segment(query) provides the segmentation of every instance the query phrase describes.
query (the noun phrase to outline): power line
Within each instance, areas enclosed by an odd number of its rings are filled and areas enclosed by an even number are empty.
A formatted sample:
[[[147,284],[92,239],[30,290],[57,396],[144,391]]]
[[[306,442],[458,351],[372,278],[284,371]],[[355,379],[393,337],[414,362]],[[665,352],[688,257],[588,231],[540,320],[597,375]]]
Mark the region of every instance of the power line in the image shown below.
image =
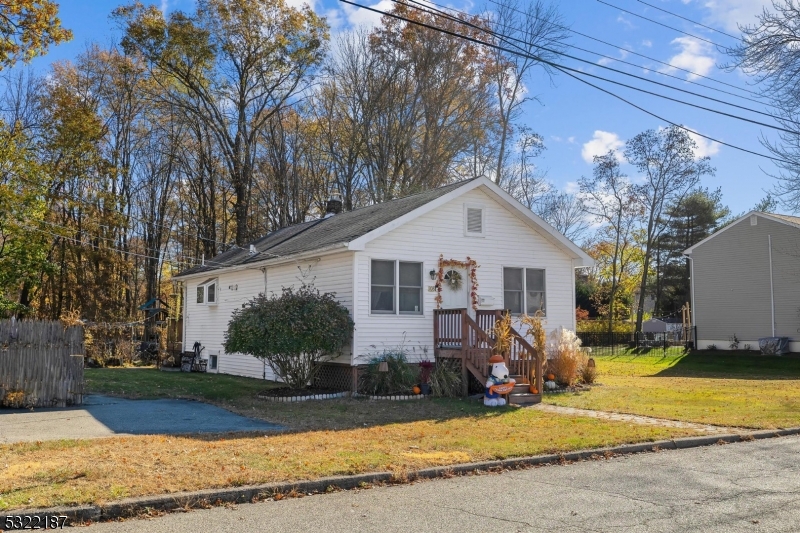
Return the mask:
[[[650,22],[672,30],[716,46],[720,48],[726,48],[712,41],[689,33],[674,27],[670,26],[649,18],[632,12],[601,0],[596,0],[600,3],[619,10],[639,18],[646,20]]]
[[[562,25],[555,25],[558,27],[565,30],[580,36],[594,41],[620,50],[624,50],[632,54],[668,67],[723,85],[727,86],[758,97],[762,96],[758,93],[742,87],[706,76],[692,71],[646,55],[592,36]],[[508,9],[526,16],[526,12],[508,5]],[[497,0],[487,0],[495,5],[500,6]],[[760,101],[740,96],[740,98],[745,98],[752,101],[758,102]],[[542,18],[534,16],[538,21]]]
[[[756,103],[763,104],[761,101],[716,87],[708,85],[691,80],[682,78],[669,73],[657,70],[621,59],[606,55],[595,51],[571,44],[565,43],[567,47],[594,55],[603,58],[671,78],[678,80],[682,82],[691,84]],[[407,0],[410,2],[426,8],[429,8],[428,4],[441,8],[434,11],[445,13],[440,9],[447,9],[453,12],[468,16],[468,13],[442,5],[432,1],[421,2],[417,0]],[[674,69],[682,70],[694,76],[706,78],[706,77],[694,72],[659,61],[661,63]],[[507,30],[514,27],[505,24],[501,24],[495,21],[492,24]],[[592,39],[593,38],[584,34],[576,32],[564,26],[556,25],[579,35]],[[637,55],[642,55],[627,49],[620,47],[616,47],[620,50]],[[612,47],[614,45],[597,40]],[[711,78],[708,78],[712,81],[723,83]],[[516,12],[524,13],[516,9]],[[651,60],[658,61],[651,58]]]
[[[506,42],[515,41],[561,56],[608,70],[643,81],[688,94],[772,118],[778,118],[770,114],[749,108],[659,82],[596,63],[545,47],[535,45],[526,41],[505,35],[480,27],[438,10],[434,10],[453,21],[497,37]],[[516,45],[509,43],[523,51],[515,55],[521,55],[549,65],[608,82],[653,96],[746,122],[791,134],[796,134],[799,132],[778,126],[758,121],[737,115],[695,104],[620,82],[589,73],[549,61],[536,55],[529,54]],[[438,13],[416,8],[415,9],[435,16]],[[401,0],[392,0],[396,3],[410,7]],[[341,0],[347,3],[352,3],[346,0]],[[476,41],[489,45],[482,41]]]
[[[637,0],[638,2],[663,12],[707,29],[737,40],[740,40],[740,38],[706,25],[700,23],[688,18],[662,8],[652,4],[645,2],[642,0]]]
[[[550,65],[570,76],[605,93],[609,94],[638,109],[652,116],[681,129],[717,143],[754,155],[779,162],[788,163],[788,161],[778,158],[746,149],[697,132],[659,116],[607,90],[597,86],[572,74],[566,70],[574,71],[583,74],[582,72],[531,56],[537,60]],[[439,27],[414,20],[392,13],[380,10],[348,0],[339,0],[342,2],[399,20],[437,31],[472,42],[518,55],[528,55],[491,43],[483,41]]]

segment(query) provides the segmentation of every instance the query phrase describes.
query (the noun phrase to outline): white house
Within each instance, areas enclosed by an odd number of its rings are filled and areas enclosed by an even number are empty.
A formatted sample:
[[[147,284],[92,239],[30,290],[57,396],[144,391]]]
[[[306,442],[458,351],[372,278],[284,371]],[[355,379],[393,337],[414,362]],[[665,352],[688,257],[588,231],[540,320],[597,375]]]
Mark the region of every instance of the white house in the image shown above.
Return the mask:
[[[749,345],[751,349],[758,349],[760,337],[788,337],[790,352],[800,352],[800,217],[751,211],[683,252],[690,260],[691,292],[693,324],[696,328],[697,348],[704,349],[714,345],[718,349],[729,349],[737,345],[740,350]]]
[[[356,327],[349,347],[334,361],[342,370],[365,364],[374,353],[403,345],[411,362],[434,358],[434,310],[467,308],[472,316],[483,310],[508,309],[515,313],[545,311],[547,329],[575,326],[574,269],[592,264],[591,258],[569,240],[486,178],[475,178],[384,203],[342,213],[332,204],[326,217],[278,230],[243,248],[236,247],[177,276],[185,291],[183,345],[203,344],[209,371],[272,379],[271,371],[261,360],[242,354],[224,352],[222,344],[231,313],[260,293],[279,294],[282,287],[311,283],[322,292],[333,292],[352,315]],[[440,267],[445,281],[438,283]]]

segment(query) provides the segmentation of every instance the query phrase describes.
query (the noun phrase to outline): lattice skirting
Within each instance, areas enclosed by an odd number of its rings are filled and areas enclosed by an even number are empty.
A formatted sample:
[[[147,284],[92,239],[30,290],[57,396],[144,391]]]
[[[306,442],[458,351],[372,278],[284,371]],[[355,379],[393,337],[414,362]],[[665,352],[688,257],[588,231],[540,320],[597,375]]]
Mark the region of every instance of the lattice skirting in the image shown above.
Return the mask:
[[[355,392],[355,384],[357,381],[357,375],[358,367],[354,367],[346,364],[328,363],[322,363],[312,385],[313,388],[329,389],[337,391],[342,391]]]

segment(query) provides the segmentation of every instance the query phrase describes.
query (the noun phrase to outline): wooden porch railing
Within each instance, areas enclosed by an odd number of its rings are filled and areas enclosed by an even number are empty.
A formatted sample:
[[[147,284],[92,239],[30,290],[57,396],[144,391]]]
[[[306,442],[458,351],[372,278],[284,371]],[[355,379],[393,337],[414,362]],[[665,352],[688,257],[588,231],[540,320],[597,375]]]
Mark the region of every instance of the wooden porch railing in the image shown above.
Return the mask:
[[[472,372],[477,378],[486,380],[487,376],[488,359],[494,346],[493,330],[496,321],[502,317],[502,310],[477,310],[474,318],[470,317],[466,309],[448,309],[434,311],[434,347],[442,349],[458,350],[461,352],[463,375],[466,379],[466,370]],[[543,362],[534,349],[516,329],[512,328],[513,339],[510,349],[504,355],[505,360],[511,374],[521,376],[521,384],[533,384],[538,391],[542,391],[542,368]]]

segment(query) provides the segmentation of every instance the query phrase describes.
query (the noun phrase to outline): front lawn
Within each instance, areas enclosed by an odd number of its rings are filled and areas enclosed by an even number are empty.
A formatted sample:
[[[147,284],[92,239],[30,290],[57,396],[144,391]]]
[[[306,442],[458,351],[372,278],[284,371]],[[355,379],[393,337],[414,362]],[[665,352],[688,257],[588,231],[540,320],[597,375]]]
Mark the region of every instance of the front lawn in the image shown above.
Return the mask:
[[[531,409],[509,408],[487,408],[475,400],[427,400],[408,402],[356,400],[312,401],[292,404],[268,402],[254,398],[254,394],[266,386],[263,381],[230,376],[168,373],[145,369],[100,369],[87,371],[88,391],[137,397],[192,397],[210,401],[262,419],[287,425],[295,431],[283,434],[264,434],[196,436],[135,436],[85,440],[0,445],[0,464],[5,466],[0,482],[0,510],[109,501],[125,497],[277,481],[311,479],[333,475],[387,470],[399,473],[425,467],[599,447],[691,435],[693,430],[647,426],[589,418],[563,416]]]
[[[598,382],[603,384],[581,393],[546,395],[545,402],[557,405],[643,415],[708,424],[754,428],[776,428],[800,426],[800,357],[770,357],[753,354],[721,352],[696,352],[689,354],[595,356],[599,373]]]

